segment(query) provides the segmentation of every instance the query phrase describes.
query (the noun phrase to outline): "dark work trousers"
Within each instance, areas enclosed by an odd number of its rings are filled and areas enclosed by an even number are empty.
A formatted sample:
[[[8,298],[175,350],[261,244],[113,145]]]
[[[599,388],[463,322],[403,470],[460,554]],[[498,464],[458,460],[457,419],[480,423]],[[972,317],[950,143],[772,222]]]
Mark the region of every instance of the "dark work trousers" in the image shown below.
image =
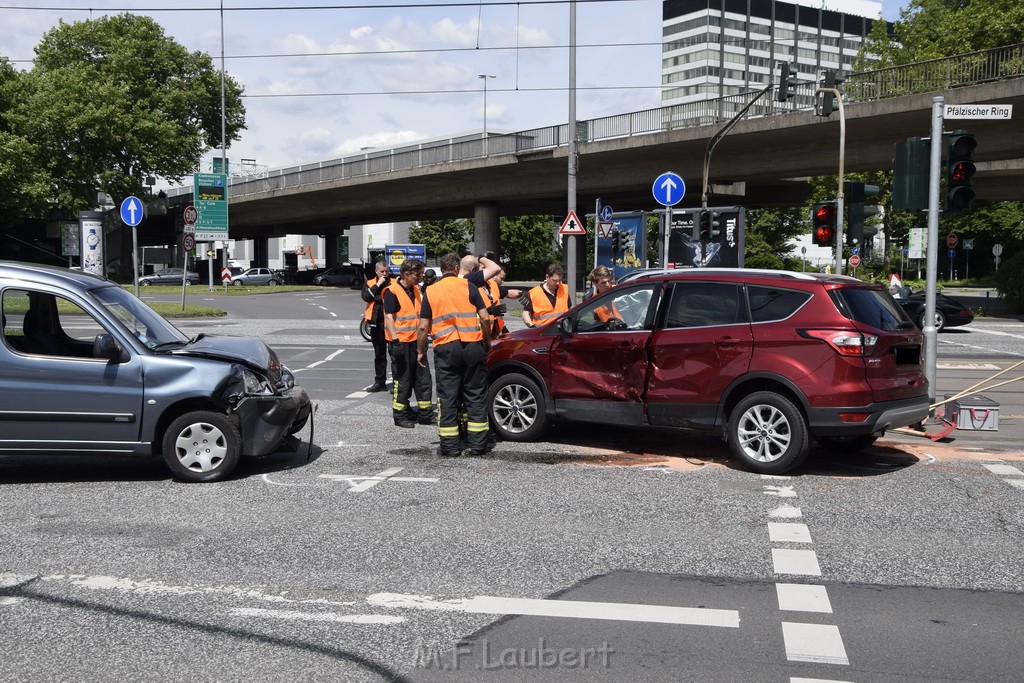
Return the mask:
[[[371,342],[374,349],[374,357],[375,383],[382,385],[386,384],[387,378],[387,343],[385,337],[385,331],[383,323],[375,325],[371,323],[370,328]]]
[[[454,341],[434,347],[435,374],[439,413],[438,428],[441,455],[454,456],[460,454],[459,427],[461,410],[468,414],[467,430],[468,447],[472,450],[486,451],[489,429],[486,407],[487,381],[486,376],[486,352],[483,342],[468,342]]]
[[[434,422],[432,398],[432,381],[429,367],[421,367],[417,362],[417,341],[406,342],[396,341],[389,344],[393,380],[392,399],[393,417],[396,422],[404,418],[418,420],[422,425]],[[414,390],[417,401],[417,410],[410,410],[410,400]]]

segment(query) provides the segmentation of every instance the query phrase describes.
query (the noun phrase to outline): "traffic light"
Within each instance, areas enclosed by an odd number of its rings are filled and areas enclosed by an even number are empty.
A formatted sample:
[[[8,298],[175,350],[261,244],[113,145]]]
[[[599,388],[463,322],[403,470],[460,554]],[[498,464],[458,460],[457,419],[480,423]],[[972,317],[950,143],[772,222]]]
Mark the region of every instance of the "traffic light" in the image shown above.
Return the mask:
[[[775,99],[778,102],[785,102],[794,96],[795,78],[798,72],[796,68],[793,64],[782,61],[777,62],[778,68],[778,86],[776,90]]]
[[[874,237],[878,232],[877,227],[865,225],[866,219],[879,214],[881,210],[877,205],[867,203],[870,198],[878,195],[880,188],[874,185],[868,185],[858,181],[844,181],[844,187],[849,209],[849,229],[845,236],[847,245],[863,247],[869,239]],[[878,201],[874,198],[873,203]]]
[[[611,246],[613,253],[620,251],[621,245],[622,247],[620,233],[618,229],[613,229],[611,235]]]
[[[812,241],[815,246],[824,247],[834,247],[836,243],[837,209],[837,203],[832,201],[815,204],[812,208]]]
[[[929,142],[920,138],[914,137],[894,145],[892,207],[896,210],[921,211],[928,208],[929,194]]]
[[[947,170],[946,210],[950,212],[959,212],[970,208],[975,193],[972,187],[972,179],[976,171],[976,167],[973,160],[974,152],[977,144],[974,135],[959,129],[951,134],[948,141]]]
[[[845,81],[845,77],[834,70],[826,69],[821,72],[818,85],[819,89],[815,94],[815,116],[828,117],[833,112],[838,110],[835,93],[830,91],[838,88]]]
[[[703,241],[707,241],[712,239],[720,233],[719,229],[718,212],[710,210],[702,210],[699,215],[699,239]]]

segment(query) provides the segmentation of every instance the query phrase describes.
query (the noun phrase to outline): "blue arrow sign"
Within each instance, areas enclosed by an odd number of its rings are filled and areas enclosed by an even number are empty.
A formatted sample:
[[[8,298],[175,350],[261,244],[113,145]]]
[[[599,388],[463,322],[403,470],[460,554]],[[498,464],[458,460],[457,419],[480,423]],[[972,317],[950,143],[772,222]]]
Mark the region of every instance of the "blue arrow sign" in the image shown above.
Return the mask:
[[[609,205],[604,205],[600,210],[599,217],[600,215],[601,220],[607,222],[612,220],[613,214],[613,208]]]
[[[950,259],[954,259],[956,257],[957,253],[956,249],[952,248],[951,247],[948,251],[948,256]]]
[[[664,206],[673,206],[683,199],[685,192],[685,183],[680,176],[672,172],[666,172],[658,176],[654,183],[652,189],[653,195],[656,201]]]
[[[137,226],[142,222],[144,215],[142,202],[135,196],[130,196],[124,200],[120,206],[120,215],[124,223],[131,227]]]

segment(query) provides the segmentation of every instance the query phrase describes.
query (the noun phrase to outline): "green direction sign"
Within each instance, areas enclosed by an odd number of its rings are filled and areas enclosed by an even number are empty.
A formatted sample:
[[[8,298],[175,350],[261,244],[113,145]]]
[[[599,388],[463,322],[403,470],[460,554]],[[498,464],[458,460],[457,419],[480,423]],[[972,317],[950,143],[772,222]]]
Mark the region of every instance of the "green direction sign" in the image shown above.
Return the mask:
[[[194,205],[198,214],[195,226],[195,237],[197,241],[228,240],[228,208],[227,175],[222,173],[195,173],[194,178]]]

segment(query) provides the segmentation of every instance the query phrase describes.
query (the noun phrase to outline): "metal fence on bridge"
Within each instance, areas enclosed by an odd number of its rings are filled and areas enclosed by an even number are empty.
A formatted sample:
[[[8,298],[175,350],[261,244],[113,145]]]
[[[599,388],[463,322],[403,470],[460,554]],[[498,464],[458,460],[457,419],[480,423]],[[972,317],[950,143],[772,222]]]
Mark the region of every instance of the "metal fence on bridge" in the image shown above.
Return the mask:
[[[277,190],[440,165],[498,155],[519,154],[552,149],[569,144],[569,124],[564,124],[505,134],[474,134],[354,155],[337,159],[269,171],[264,177],[231,178],[231,196],[244,196]],[[864,102],[945,90],[1024,76],[1024,43],[977,52],[851,74],[843,85],[845,102]],[[581,143],[665,132],[682,128],[710,125],[728,120],[749,101],[753,92],[577,122],[578,139]],[[797,84],[795,103],[780,104],[768,99],[757,103],[748,110],[745,118],[779,115],[812,107],[815,83]],[[190,187],[171,190],[171,196],[192,193]]]

